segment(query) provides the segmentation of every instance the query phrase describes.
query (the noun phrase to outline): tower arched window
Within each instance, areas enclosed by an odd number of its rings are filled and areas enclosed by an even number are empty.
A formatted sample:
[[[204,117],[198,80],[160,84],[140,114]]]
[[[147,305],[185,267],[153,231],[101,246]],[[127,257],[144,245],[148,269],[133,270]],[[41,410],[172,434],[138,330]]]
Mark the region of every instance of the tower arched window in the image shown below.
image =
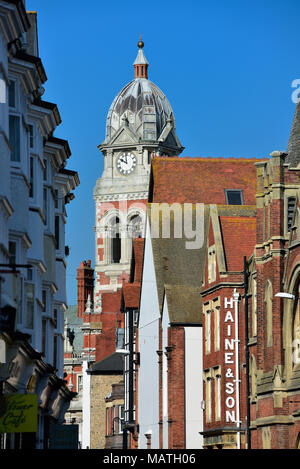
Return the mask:
[[[136,214],[131,217],[129,221],[128,232],[129,230],[129,237],[133,239],[136,238],[141,238],[142,236],[142,219],[140,215]]]
[[[114,217],[111,221],[110,229],[111,243],[111,262],[114,263],[119,263],[121,258],[121,244],[120,225],[120,221],[118,217]]]

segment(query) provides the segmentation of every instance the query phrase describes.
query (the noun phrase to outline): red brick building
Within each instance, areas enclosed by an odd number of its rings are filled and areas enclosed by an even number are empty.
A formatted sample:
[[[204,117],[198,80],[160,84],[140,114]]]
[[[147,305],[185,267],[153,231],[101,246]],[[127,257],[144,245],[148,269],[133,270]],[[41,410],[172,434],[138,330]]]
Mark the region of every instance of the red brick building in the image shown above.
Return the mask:
[[[228,448],[232,449],[245,447],[245,435],[246,399],[240,397],[246,395],[245,364],[245,334],[244,307],[242,299],[244,292],[244,256],[248,256],[252,253],[256,235],[256,207],[252,205],[244,206],[210,206],[210,213],[209,232],[207,241],[205,272],[202,290],[203,314],[203,358],[204,390],[204,447],[208,449],[217,448]]]
[[[215,355],[208,363],[205,356],[202,363],[202,316],[201,289],[206,287],[207,301],[217,296],[217,284],[221,276],[228,288],[227,295],[233,291],[233,286],[243,287],[243,257],[240,253],[251,254],[255,241],[255,217],[256,159],[212,158],[153,158],[152,165],[148,211],[148,223],[152,228],[159,219],[160,237],[146,236],[142,288],[138,325],[138,342],[140,357],[137,404],[138,408],[139,448],[201,448],[200,435],[203,431],[201,402],[203,373],[207,371],[205,367],[218,365]],[[187,249],[187,236],[175,237],[175,218],[186,209],[186,205],[192,205],[193,217],[196,213],[197,204],[202,205],[203,244],[195,249]],[[170,210],[171,235],[166,239],[162,234],[164,217],[155,212],[157,204],[166,204]],[[210,278],[210,284],[206,285],[205,271],[207,247],[214,249],[210,253],[221,268],[219,273],[215,262],[214,270],[216,278]],[[146,398],[150,373],[153,387],[151,400]],[[235,227],[239,230],[232,247],[230,238]],[[147,407],[151,407],[152,422],[151,426]],[[191,368],[197,364],[202,364],[198,370]],[[155,269],[149,278],[152,263]],[[230,261],[225,260],[226,255],[230,256]],[[213,274],[211,265],[209,275]],[[224,232],[224,238],[221,230],[220,223]],[[242,238],[243,244],[237,244]],[[152,294],[152,300],[147,292]]]
[[[252,448],[265,448],[282,449],[299,448],[300,420],[299,342],[299,266],[300,254],[298,238],[299,234],[299,198],[300,176],[299,172],[296,140],[300,134],[296,133],[297,109],[287,154],[279,152],[272,152],[270,160],[257,164],[257,228],[256,243],[253,255],[249,262],[249,313],[250,335],[250,394],[251,420],[250,431]],[[286,299],[281,293],[295,295]],[[280,292],[282,296],[275,296]]]
[[[300,134],[299,115],[300,109],[298,104],[295,115],[287,152],[273,152],[270,159],[256,161],[256,207],[247,207],[248,213],[240,211],[242,207],[238,207],[239,215],[233,219],[229,213],[224,214],[223,208],[217,207],[218,223],[210,223],[204,284],[202,292],[203,303],[205,428],[203,433],[206,448],[225,448],[288,449],[299,448],[300,434],[300,402],[299,335],[300,327],[299,304],[300,266],[299,233],[299,198],[300,178],[298,165],[300,160]],[[228,336],[228,328],[231,309],[230,300],[235,289],[239,295],[239,306],[238,349]],[[229,367],[237,370],[240,389],[227,373]],[[224,256],[214,248],[219,231]],[[243,255],[247,258],[245,266],[245,278],[243,278]],[[237,409],[237,392],[239,392],[239,409]],[[237,348],[239,355],[232,355]]]

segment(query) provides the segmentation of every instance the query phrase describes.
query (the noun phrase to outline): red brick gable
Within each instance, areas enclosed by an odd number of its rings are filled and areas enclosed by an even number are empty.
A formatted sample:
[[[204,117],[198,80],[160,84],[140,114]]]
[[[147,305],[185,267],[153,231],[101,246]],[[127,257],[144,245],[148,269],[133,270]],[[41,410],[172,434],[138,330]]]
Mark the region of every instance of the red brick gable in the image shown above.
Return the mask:
[[[222,205],[226,204],[226,199],[224,189],[243,189],[244,205],[256,205],[256,167],[253,165],[258,161],[262,161],[257,159],[233,158],[220,158],[160,157],[152,159],[152,188],[150,188],[150,195],[152,191],[152,198],[151,202],[182,203],[213,203]]]
[[[133,276],[133,282],[124,284],[123,288],[123,292],[124,304],[125,308],[139,308],[140,298],[141,283],[143,263],[144,249],[144,239],[140,238],[136,238],[133,242],[133,257],[132,262],[131,269],[134,269]]]
[[[256,218],[252,217],[231,217],[219,216],[220,222],[226,261],[227,266],[227,270],[232,272],[237,271],[243,271],[243,257],[245,256],[248,258],[252,254],[256,240]]]
[[[146,241],[142,238],[137,238],[133,240],[134,257],[134,261],[135,265],[134,272],[134,282],[141,282],[143,264],[144,248],[144,241]]]
[[[123,290],[125,307],[128,308],[134,308],[138,309],[139,307],[140,295],[141,284],[139,283],[135,283],[131,284],[128,284],[124,285]]]

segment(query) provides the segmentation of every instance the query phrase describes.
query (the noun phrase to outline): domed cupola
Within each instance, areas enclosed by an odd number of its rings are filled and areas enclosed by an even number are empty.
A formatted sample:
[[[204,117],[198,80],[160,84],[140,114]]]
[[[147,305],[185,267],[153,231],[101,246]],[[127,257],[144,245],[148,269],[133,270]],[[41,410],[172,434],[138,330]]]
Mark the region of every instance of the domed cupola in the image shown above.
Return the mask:
[[[136,59],[133,64],[134,68],[134,79],[121,90],[114,100],[108,112],[106,124],[106,134],[104,143],[98,147],[103,153],[107,149],[126,142],[151,147],[151,152],[156,154],[173,155],[177,155],[181,153],[183,149],[176,134],[176,128],[174,114],[171,105],[162,91],[153,83],[148,78],[148,68],[149,64],[143,51],[144,44],[141,39],[138,43],[138,53]]]

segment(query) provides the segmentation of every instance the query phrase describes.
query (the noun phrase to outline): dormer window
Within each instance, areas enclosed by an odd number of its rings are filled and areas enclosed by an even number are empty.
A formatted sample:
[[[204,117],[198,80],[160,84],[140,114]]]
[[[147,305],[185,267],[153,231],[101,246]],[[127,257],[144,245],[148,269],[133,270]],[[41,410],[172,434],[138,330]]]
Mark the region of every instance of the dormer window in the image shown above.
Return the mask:
[[[243,196],[242,190],[238,189],[225,189],[226,203],[226,204],[231,205],[244,205]]]

